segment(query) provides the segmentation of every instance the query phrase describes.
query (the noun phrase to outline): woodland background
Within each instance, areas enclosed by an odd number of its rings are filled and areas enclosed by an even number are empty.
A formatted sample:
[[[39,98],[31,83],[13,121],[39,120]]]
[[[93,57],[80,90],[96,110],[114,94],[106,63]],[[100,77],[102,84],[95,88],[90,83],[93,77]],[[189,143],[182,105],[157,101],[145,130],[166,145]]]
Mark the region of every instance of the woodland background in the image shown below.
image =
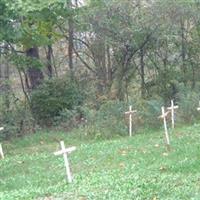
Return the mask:
[[[7,139],[33,133],[39,129],[58,130],[70,130],[75,127],[81,128],[83,132],[94,137],[111,137],[118,134],[123,135],[127,134],[126,120],[123,114],[128,108],[129,103],[139,111],[134,120],[135,131],[146,128],[159,128],[161,124],[157,118],[160,113],[161,105],[169,105],[172,98],[181,106],[175,119],[180,123],[195,123],[200,117],[196,110],[200,97],[200,0],[194,0],[133,0],[89,0],[85,1],[73,0],[0,0],[0,123],[5,129],[0,134],[0,139]]]

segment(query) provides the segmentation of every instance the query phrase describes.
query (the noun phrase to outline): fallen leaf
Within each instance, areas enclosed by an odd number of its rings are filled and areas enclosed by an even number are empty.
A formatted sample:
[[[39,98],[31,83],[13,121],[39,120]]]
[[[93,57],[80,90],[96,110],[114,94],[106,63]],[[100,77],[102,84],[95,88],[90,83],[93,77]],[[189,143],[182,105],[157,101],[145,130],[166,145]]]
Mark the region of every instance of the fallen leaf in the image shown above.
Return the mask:
[[[121,153],[121,155],[125,156],[126,154],[127,156],[127,153],[124,149]]]
[[[168,153],[164,152],[163,155],[164,156],[168,156]]]
[[[84,196],[83,196],[78,199],[82,200],[86,200],[88,199]]]
[[[161,166],[160,169],[160,171],[166,171],[167,169],[167,167],[163,166]]]
[[[118,151],[120,152],[119,153],[123,156],[127,155],[127,151],[123,149],[122,149]]]
[[[23,161],[17,161],[18,164],[23,164],[25,162]]]
[[[122,169],[123,167],[124,169],[125,165],[124,163],[120,163],[119,165]]]

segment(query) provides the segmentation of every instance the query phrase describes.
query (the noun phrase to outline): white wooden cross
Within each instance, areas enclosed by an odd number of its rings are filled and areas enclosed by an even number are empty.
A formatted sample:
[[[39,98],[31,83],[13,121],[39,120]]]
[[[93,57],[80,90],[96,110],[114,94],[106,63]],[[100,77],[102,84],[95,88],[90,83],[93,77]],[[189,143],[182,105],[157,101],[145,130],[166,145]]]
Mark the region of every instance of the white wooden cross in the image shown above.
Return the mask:
[[[2,145],[0,143],[0,158],[4,159],[4,155]]]
[[[166,109],[170,110],[171,114],[172,130],[173,128],[174,130],[175,124],[175,118],[174,113],[175,115],[175,109],[178,109],[178,105],[174,105],[174,101],[172,99],[171,101],[171,106]]]
[[[0,158],[4,159],[4,155],[3,150],[1,143],[0,144]],[[0,131],[4,129],[4,127],[0,127]]]
[[[129,115],[129,135],[131,138],[132,134],[132,117],[133,113],[136,113],[138,111],[136,110],[132,110],[132,106],[129,106],[129,111],[125,112],[125,114]]]
[[[161,109],[162,111],[162,115],[158,118],[162,118],[163,120],[165,133],[165,137],[167,146],[169,149],[170,143],[170,142],[167,126],[166,117],[169,113],[169,111],[167,112],[165,112],[165,108],[163,106]]]
[[[68,158],[68,155],[66,155],[70,153],[75,150],[76,150],[76,147],[72,146],[74,147],[65,148],[64,141],[60,141],[61,149],[60,151],[56,152],[54,152],[54,155],[63,155],[64,159],[65,166],[66,170],[67,179],[70,184],[72,181],[72,175],[70,169]]]
[[[198,106],[197,111],[200,111],[200,100],[199,102],[199,108]]]

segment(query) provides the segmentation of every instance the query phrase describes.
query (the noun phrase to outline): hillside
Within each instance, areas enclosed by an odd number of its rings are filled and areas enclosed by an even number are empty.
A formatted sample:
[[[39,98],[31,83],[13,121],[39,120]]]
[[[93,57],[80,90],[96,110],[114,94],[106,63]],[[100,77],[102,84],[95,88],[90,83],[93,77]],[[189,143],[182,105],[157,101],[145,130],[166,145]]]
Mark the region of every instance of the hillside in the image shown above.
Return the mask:
[[[135,136],[131,138],[127,137],[113,140],[101,141],[92,141],[86,142],[85,138],[73,134],[69,136],[62,133],[40,133],[10,142],[3,144],[6,157],[4,160],[0,160],[0,186],[1,190],[0,195],[0,199],[5,200],[14,200],[45,199],[58,200],[65,199],[69,200],[104,199],[111,199],[115,200],[124,199],[136,199],[140,200],[145,199],[150,199],[154,200],[161,199],[182,199],[200,199],[200,148],[199,144],[200,138],[200,125],[194,125],[190,127],[178,129],[171,134],[172,144],[172,148],[170,152],[166,152],[163,142],[163,132],[146,132]],[[54,157],[53,152],[59,149],[59,140],[65,139],[65,146],[75,145],[78,149],[70,155],[70,161],[74,175],[74,180],[72,184],[66,184],[64,165],[62,156]]]

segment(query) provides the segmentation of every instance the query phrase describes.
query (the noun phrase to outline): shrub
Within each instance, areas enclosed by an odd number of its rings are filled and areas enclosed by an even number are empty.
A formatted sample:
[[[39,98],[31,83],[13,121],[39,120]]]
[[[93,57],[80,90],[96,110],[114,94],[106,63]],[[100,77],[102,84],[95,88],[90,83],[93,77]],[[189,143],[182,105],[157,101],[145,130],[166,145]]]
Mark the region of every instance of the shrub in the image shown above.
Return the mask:
[[[164,106],[164,103],[162,99],[158,97],[154,99],[144,100],[137,101],[135,104],[135,107],[138,108],[138,112],[137,114],[139,118],[138,122],[138,126],[148,128],[156,128],[160,127],[161,123],[159,123],[158,118],[161,114],[161,107]]]
[[[127,127],[125,121],[124,113],[126,109],[126,103],[118,101],[109,101],[103,104],[102,105],[97,113],[96,120],[98,123],[102,123],[101,124],[102,129],[106,129],[106,131],[112,135],[113,134],[115,134],[124,135],[128,133],[127,131]]]
[[[90,135],[91,137],[100,138],[112,138],[113,136],[122,135],[128,135],[128,132],[127,127],[124,120],[124,112],[126,105],[124,102],[116,101],[106,101],[108,102],[102,104],[99,109],[99,110],[90,109],[86,107],[82,107],[83,115],[87,120],[87,124],[84,128],[83,131],[86,135]]]
[[[163,100],[159,98],[156,99],[146,100],[136,99],[133,101],[128,103],[119,101],[108,101],[101,105],[100,109],[95,111],[93,110],[87,110],[86,115],[84,114],[87,118],[88,122],[86,128],[82,131],[94,137],[103,138],[111,138],[114,136],[128,136],[129,117],[124,114],[129,109],[129,105],[132,105],[132,108],[137,111],[133,118],[133,132],[139,132],[139,129],[148,128],[158,128],[163,124],[158,122],[158,117],[161,113],[161,107],[163,104]]]
[[[32,112],[34,117],[40,125],[52,125],[55,118],[60,116],[62,111],[67,109],[68,110],[72,110],[83,103],[83,94],[79,88],[77,83],[73,82],[72,82],[68,79],[65,80],[56,78],[54,79],[48,80],[43,83],[40,87],[31,94],[31,106]]]
[[[3,139],[9,139],[12,137],[22,136],[22,135],[26,134],[31,133],[34,131],[35,125],[34,120],[29,109],[24,102],[18,102],[17,104],[13,105],[12,106],[12,111],[10,110],[3,109],[1,110],[0,121],[2,127],[4,127],[4,130],[0,132],[0,138]]]
[[[195,122],[199,117],[200,113],[198,113],[197,109],[200,98],[200,92],[199,87],[194,88],[196,89],[191,90],[191,88],[186,87],[182,85],[180,85],[179,88],[179,92],[177,96],[177,100],[179,105],[179,108],[177,113],[178,119],[180,122],[189,123]]]

